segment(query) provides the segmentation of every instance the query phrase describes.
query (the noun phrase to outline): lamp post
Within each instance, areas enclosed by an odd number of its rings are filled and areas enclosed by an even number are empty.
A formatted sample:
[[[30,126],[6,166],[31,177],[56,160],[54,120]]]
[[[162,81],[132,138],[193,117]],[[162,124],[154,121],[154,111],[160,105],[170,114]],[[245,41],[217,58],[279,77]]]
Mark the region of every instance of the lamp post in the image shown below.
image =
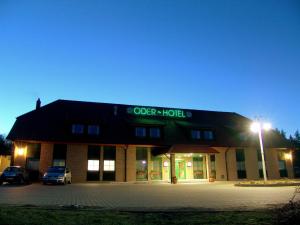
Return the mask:
[[[269,123],[262,123],[258,121],[251,123],[251,131],[255,133],[258,133],[260,145],[261,155],[262,161],[262,165],[264,181],[266,182],[267,180],[266,168],[264,155],[263,138],[263,130],[267,131],[271,129],[271,124]]]

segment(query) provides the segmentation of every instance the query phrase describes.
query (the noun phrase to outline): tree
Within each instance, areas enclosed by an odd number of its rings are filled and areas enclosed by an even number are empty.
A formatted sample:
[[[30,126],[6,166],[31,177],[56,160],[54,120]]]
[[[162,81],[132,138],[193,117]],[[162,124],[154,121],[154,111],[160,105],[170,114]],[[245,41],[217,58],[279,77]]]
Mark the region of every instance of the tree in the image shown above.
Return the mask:
[[[5,138],[5,136],[0,134],[0,155],[7,155],[11,154],[12,144],[12,143]]]

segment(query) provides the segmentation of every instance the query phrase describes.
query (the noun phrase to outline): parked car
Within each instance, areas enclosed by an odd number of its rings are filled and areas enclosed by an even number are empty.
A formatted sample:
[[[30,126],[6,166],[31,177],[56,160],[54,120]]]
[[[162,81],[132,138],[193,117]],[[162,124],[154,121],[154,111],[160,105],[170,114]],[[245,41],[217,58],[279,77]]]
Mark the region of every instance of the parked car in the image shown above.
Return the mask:
[[[71,171],[67,168],[63,166],[51,166],[53,167],[49,167],[47,171],[43,176],[42,180],[43,184],[51,183],[58,184],[67,184],[67,183],[71,184]]]
[[[23,167],[19,166],[10,166],[5,169],[1,175],[0,180],[0,184],[4,183],[2,182],[15,183],[23,184],[25,183],[29,183],[29,175],[28,173]]]

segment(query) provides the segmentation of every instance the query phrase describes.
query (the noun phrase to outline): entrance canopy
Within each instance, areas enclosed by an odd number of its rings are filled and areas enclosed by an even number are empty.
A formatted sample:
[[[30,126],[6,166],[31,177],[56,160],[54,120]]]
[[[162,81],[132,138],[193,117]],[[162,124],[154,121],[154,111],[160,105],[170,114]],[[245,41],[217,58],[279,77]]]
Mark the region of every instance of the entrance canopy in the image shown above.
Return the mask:
[[[152,155],[156,156],[162,154],[181,153],[202,153],[211,154],[215,154],[219,153],[218,151],[211,147],[206,146],[194,145],[190,145],[176,144],[169,147],[161,147],[153,148],[152,153]]]

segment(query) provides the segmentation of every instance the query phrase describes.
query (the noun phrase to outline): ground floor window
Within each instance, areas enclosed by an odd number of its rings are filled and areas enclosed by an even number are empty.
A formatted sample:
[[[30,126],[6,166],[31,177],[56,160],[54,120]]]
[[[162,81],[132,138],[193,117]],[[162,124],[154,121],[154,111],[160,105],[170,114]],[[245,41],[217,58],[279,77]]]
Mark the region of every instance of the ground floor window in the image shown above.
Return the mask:
[[[210,155],[210,164],[211,168],[210,173],[210,177],[216,179],[216,164],[215,155]]]
[[[88,153],[87,157],[88,159],[87,178],[88,181],[96,181],[100,180],[100,162],[101,146],[93,145],[89,145],[88,148]]]
[[[279,169],[280,177],[288,177],[287,169],[286,164],[285,157],[285,153],[283,152],[278,152],[278,159]]]
[[[152,166],[150,174],[151,178],[151,180],[162,180],[162,157],[152,157]]]
[[[67,145],[65,144],[54,144],[53,149],[53,160],[52,165],[55,166],[66,166],[66,161]]]
[[[148,180],[148,164],[147,160],[148,156],[148,149],[145,147],[137,147],[136,150],[136,180],[139,181],[144,181]]]
[[[236,149],[236,157],[237,173],[237,178],[240,179],[245,179],[247,177],[246,173],[245,160],[245,156],[244,149]]]
[[[113,160],[104,160],[104,171],[115,171],[115,161]]]
[[[106,181],[115,181],[115,169],[116,151],[116,147],[114,146],[104,146],[103,149],[103,166],[103,180]]]
[[[207,177],[206,174],[205,170],[204,169],[206,166],[206,164],[204,156],[200,155],[202,156],[197,156],[193,157],[193,176],[194,174],[193,178],[196,179],[205,179]]]

